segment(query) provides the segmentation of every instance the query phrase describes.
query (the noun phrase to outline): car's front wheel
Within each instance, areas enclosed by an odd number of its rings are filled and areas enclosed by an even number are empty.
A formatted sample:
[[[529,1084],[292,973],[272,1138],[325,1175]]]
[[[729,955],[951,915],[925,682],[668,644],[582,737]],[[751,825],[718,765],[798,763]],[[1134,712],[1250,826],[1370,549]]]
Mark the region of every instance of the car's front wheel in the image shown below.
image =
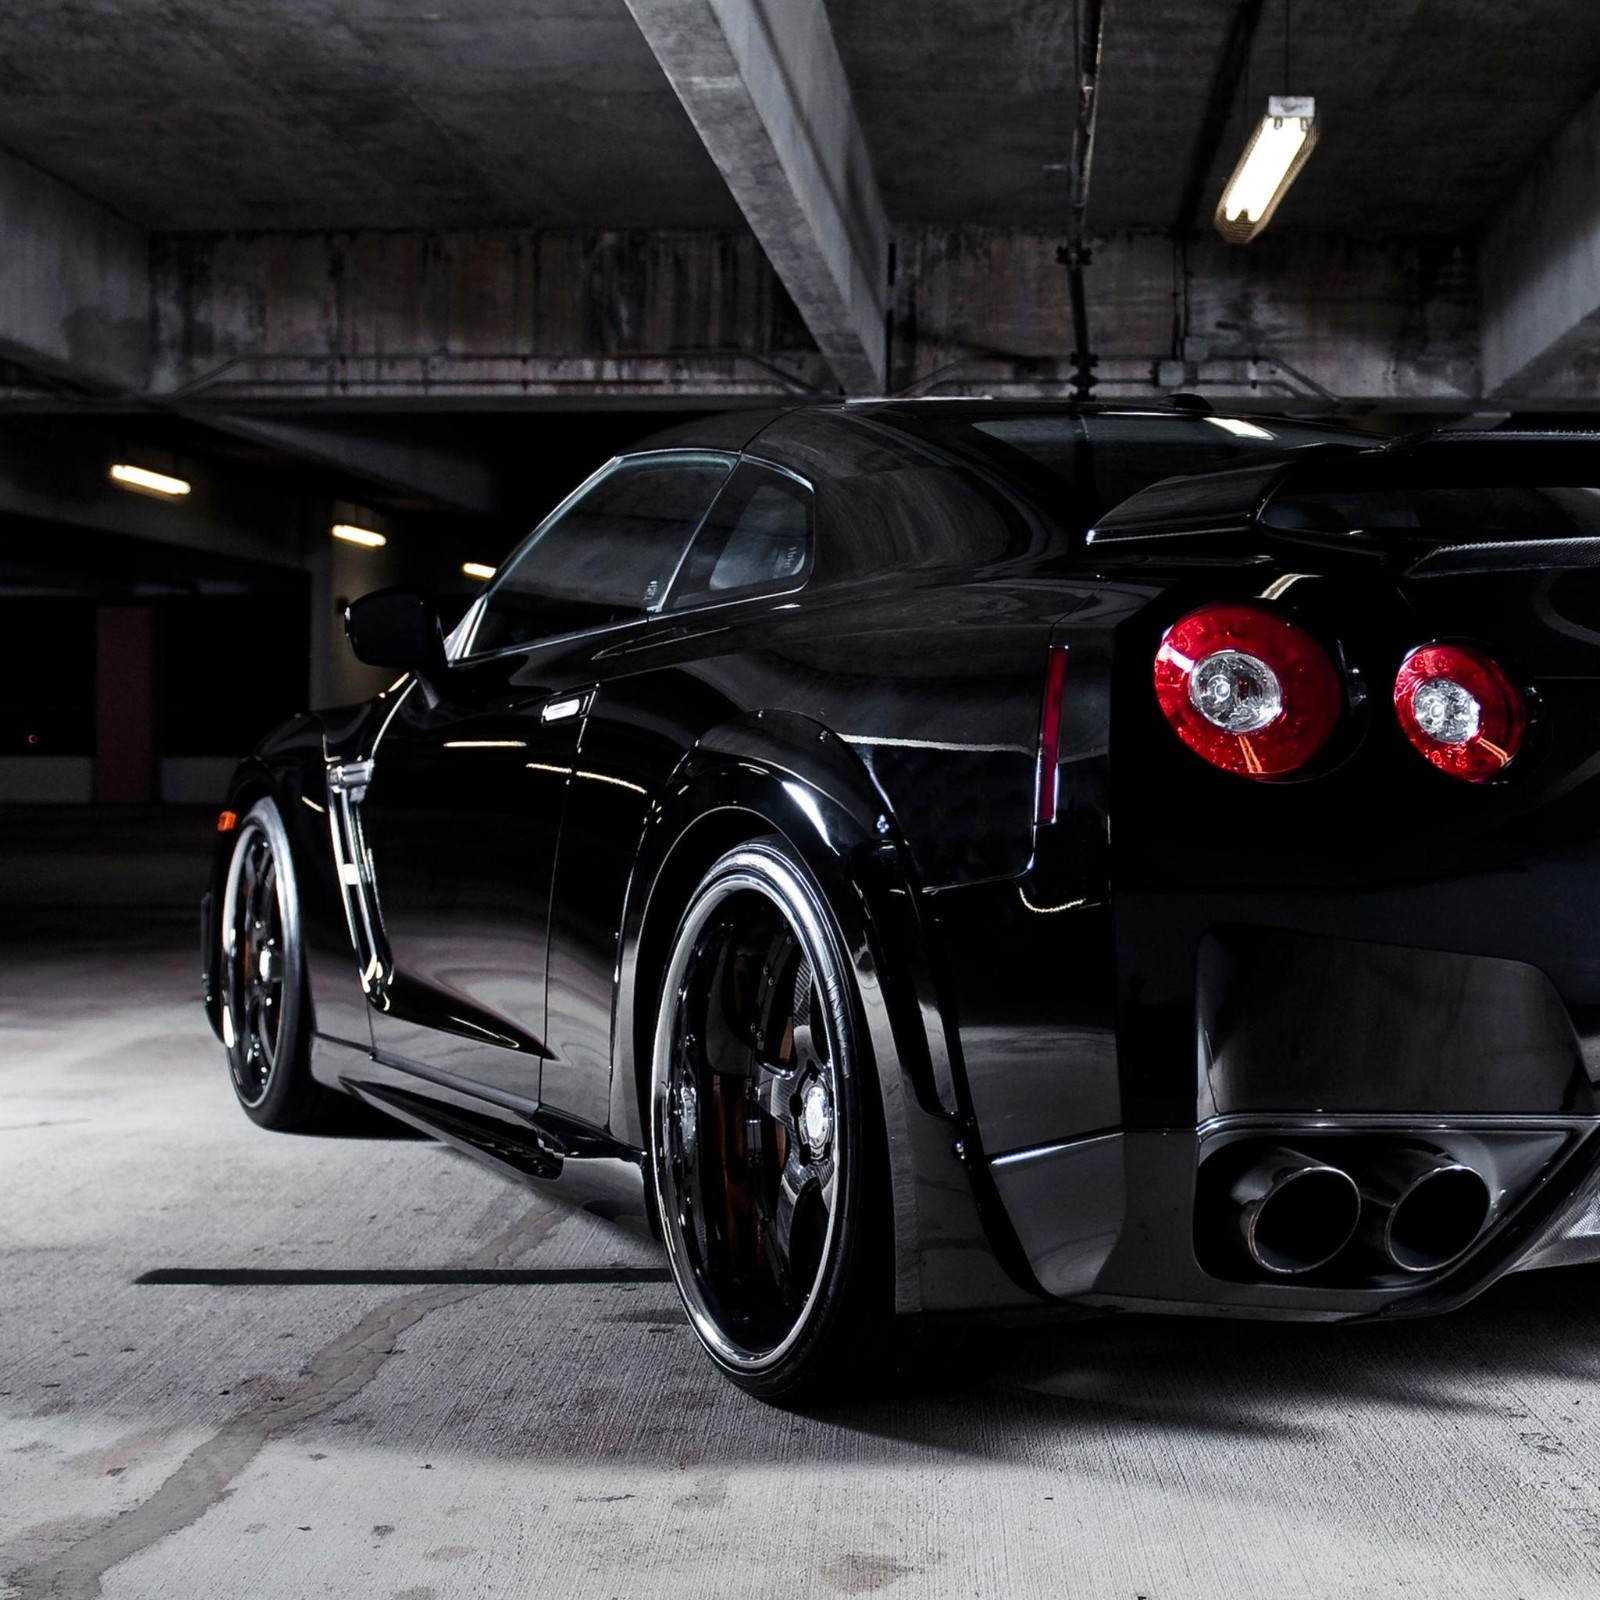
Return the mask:
[[[716,1363],[741,1387],[759,1397],[788,1404],[818,1404],[854,1389],[882,1354],[890,1307],[889,1224],[884,1149],[871,1058],[858,1018],[860,1006],[837,926],[817,882],[783,841],[769,838],[737,849],[719,859],[700,882],[681,918],[666,966],[653,1048],[650,1115],[651,1163],[668,1261],[695,1331]]]
[[[281,1132],[313,1132],[329,1127],[336,1114],[333,1095],[315,1082],[310,1073],[310,1023],[297,888],[287,835],[276,804],[269,798],[258,801],[238,824],[226,880],[220,922],[222,989],[222,1030],[232,1084],[243,1110],[258,1124]]]

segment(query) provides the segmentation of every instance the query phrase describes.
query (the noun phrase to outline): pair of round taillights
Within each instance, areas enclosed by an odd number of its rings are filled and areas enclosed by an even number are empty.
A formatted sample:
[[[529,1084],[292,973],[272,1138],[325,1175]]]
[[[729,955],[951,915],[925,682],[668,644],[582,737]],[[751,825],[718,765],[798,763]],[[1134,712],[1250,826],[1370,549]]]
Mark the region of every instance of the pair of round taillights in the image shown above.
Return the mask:
[[[1156,695],[1167,720],[1188,747],[1220,769],[1262,779],[1287,776],[1305,768],[1328,746],[1342,718],[1344,702],[1342,677],[1325,650],[1308,632],[1273,611],[1249,604],[1224,604],[1195,610],[1166,630],[1153,665]],[[1499,774],[1515,757],[1526,733],[1527,711],[1523,695],[1497,661],[1468,645],[1434,643],[1411,650],[1401,665],[1392,691],[1400,726],[1414,748],[1435,767],[1467,781],[1483,782]]]

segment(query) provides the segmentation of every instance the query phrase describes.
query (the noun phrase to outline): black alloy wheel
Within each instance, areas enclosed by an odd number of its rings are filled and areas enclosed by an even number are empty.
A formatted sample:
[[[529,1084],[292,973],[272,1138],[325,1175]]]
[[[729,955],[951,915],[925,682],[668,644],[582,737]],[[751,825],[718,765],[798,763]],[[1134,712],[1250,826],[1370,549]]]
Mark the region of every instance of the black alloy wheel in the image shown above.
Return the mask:
[[[668,1259],[692,1325],[713,1359],[739,1386],[764,1399],[795,1405],[827,1400],[853,1390],[874,1362],[887,1323],[890,1286],[887,1182],[871,1061],[857,1020],[858,1002],[837,929],[818,885],[783,843],[766,839],[724,855],[703,879],[680,922],[666,970],[654,1045],[651,1102],[651,1163]]]
[[[316,1131],[329,1121],[334,1097],[314,1082],[309,1069],[309,1022],[296,881],[283,822],[274,802],[265,798],[254,805],[238,826],[227,876],[220,920],[223,1036],[233,1088],[245,1112],[260,1125],[280,1131]]]

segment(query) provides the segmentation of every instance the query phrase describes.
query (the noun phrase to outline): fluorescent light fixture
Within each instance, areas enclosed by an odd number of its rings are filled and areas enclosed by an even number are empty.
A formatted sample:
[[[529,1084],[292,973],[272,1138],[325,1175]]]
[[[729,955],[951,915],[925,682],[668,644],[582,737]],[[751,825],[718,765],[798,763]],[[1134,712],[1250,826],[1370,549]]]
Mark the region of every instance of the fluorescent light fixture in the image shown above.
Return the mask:
[[[1271,96],[1266,114],[1257,126],[1222,194],[1213,219],[1218,232],[1228,243],[1243,244],[1251,241],[1264,229],[1316,143],[1318,134],[1314,97]]]
[[[461,571],[466,577],[486,581],[493,577],[496,569],[492,566],[479,562],[469,561],[462,564]]]
[[[112,481],[129,488],[170,498],[180,498],[189,494],[192,486],[189,482],[177,477],[152,471],[135,465],[124,463],[114,463],[109,470],[109,476]]]
[[[366,548],[382,548],[387,542],[386,537],[381,533],[349,523],[334,523],[330,529],[332,537],[338,540]]]
[[[1207,415],[1202,420],[1236,437],[1269,440],[1276,438],[1270,430],[1243,419],[1223,416]]]

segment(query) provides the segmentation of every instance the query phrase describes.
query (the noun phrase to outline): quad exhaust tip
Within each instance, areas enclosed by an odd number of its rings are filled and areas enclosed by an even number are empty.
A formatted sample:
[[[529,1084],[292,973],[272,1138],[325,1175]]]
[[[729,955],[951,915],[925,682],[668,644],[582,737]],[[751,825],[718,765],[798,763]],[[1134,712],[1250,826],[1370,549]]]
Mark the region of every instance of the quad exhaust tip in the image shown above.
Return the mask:
[[[1347,1172],[1287,1147],[1277,1147],[1266,1152],[1237,1179],[1229,1193],[1238,1211],[1238,1224],[1246,1252],[1259,1269],[1285,1277],[1309,1272],[1333,1259],[1354,1237],[1362,1214],[1362,1191]]]
[[[1436,1270],[1460,1258],[1481,1235],[1492,1209],[1492,1197],[1488,1184],[1477,1171],[1437,1151],[1410,1147],[1391,1154],[1363,1174],[1360,1186],[1364,1203],[1361,1230],[1364,1240],[1393,1266],[1410,1274]]]
[[[1285,1145],[1263,1151],[1231,1185],[1229,1193],[1243,1250],[1259,1270],[1278,1277],[1310,1273],[1338,1256],[1358,1235],[1369,1252],[1394,1269],[1412,1274],[1436,1271],[1456,1261],[1481,1237],[1493,1210],[1493,1195],[1482,1174],[1445,1153],[1424,1147],[1405,1146],[1363,1150],[1353,1166],[1357,1175]]]

